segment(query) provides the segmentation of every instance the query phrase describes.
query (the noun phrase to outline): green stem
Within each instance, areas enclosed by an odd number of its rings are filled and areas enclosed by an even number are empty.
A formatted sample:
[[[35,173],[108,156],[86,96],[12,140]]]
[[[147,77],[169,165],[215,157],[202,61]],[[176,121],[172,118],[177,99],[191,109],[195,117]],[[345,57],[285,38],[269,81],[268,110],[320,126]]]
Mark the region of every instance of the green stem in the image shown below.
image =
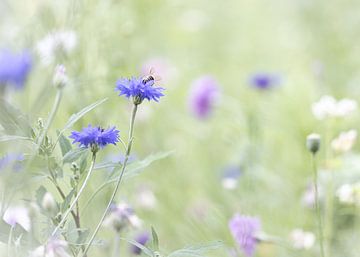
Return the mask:
[[[120,239],[119,232],[117,232],[114,238],[114,244],[113,257],[117,257],[120,256]]]
[[[332,242],[333,226],[334,205],[334,197],[333,199],[334,191],[334,171],[335,170],[331,169],[331,179],[328,187],[327,194],[327,201],[326,205],[327,205],[325,216],[325,230],[326,250],[326,256],[331,257],[331,246]]]
[[[11,226],[11,228],[9,234],[7,249],[7,251],[8,257],[13,257],[11,249],[12,241],[14,226]]]
[[[62,89],[58,89],[57,92],[55,102],[52,109],[46,124],[45,127],[37,141],[37,150],[40,148],[43,141],[54,119],[58,110],[62,97]]]
[[[74,200],[70,206],[62,216],[62,218],[61,220],[52,233],[51,236],[52,237],[56,234],[59,229],[64,223],[65,222],[68,215],[69,215],[79,199],[82,193],[85,188],[92,173],[95,163],[96,157],[96,153],[93,153],[92,160],[89,170],[83,184],[82,185],[79,191]]]
[[[320,245],[320,249],[321,257],[325,257],[324,251],[323,238],[323,232],[321,215],[319,203],[318,183],[318,177],[317,166],[316,161],[315,154],[312,154],[312,164],[314,180],[315,196],[315,207],[317,215],[318,225],[318,234]]]
[[[119,188],[125,169],[126,168],[129,157],[131,150],[133,140],[133,136],[134,124],[136,114],[138,105],[134,104],[132,111],[132,115],[130,121],[130,125],[129,132],[128,141],[125,158],[124,161],[121,171],[120,176],[119,176],[114,190],[106,208],[99,222],[96,227],[94,232],[91,237],[82,255],[82,257],[86,257],[85,256],[92,244],[104,220],[111,206]]]

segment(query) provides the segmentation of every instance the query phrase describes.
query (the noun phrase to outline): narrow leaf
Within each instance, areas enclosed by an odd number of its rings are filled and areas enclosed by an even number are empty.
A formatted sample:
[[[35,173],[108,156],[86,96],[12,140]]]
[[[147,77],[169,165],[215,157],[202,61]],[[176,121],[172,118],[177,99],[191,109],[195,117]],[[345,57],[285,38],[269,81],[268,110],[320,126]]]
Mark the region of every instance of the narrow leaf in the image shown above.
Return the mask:
[[[72,146],[70,142],[67,137],[66,137],[58,132],[59,136],[59,142],[62,154],[62,156],[65,156],[68,152],[72,150]]]
[[[87,148],[76,148],[71,150],[67,153],[65,155],[63,158],[63,163],[69,163],[73,162],[77,160],[89,151],[88,150]]]
[[[66,130],[70,128],[82,117],[87,113],[95,108],[106,101],[108,99],[106,98],[101,100],[100,100],[88,106],[87,106],[77,113],[72,115],[71,116],[65,125],[60,134],[61,134]]]

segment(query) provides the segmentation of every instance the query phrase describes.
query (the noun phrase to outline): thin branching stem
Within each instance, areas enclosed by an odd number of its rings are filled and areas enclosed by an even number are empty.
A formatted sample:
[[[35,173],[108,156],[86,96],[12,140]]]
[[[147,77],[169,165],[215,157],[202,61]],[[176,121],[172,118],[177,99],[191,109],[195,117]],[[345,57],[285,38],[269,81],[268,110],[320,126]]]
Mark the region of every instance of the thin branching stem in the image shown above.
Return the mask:
[[[87,184],[90,177],[94,168],[96,157],[96,153],[93,153],[92,157],[92,161],[88,172],[86,177],[74,200],[70,206],[62,216],[62,218],[61,220],[54,230],[51,235],[52,237],[56,234],[59,229],[65,222],[67,217],[73,209],[80,197]]]
[[[85,249],[85,250],[81,256],[85,257],[95,238],[107,214],[110,209],[116,195],[119,188],[120,183],[121,183],[124,172],[126,168],[127,164],[131,151],[133,140],[133,136],[134,124],[138,105],[134,104],[130,121],[130,126],[129,131],[128,140],[125,157],[123,165],[121,171],[120,176],[119,176],[114,189],[112,195],[104,212],[99,222],[96,227],[94,232],[91,237]]]

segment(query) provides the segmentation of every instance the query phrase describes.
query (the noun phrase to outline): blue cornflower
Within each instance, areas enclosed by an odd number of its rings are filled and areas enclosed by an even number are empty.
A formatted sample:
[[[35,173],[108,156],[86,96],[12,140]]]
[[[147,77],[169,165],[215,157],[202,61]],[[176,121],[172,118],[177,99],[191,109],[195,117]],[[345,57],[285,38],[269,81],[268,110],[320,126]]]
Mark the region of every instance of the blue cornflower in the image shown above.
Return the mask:
[[[25,159],[23,154],[13,153],[9,153],[0,158],[0,171],[9,167],[10,167],[16,172],[21,170],[22,166],[21,162]]]
[[[278,75],[269,73],[256,73],[250,77],[250,85],[254,87],[261,90],[265,90],[270,89],[280,84],[280,80]]]
[[[108,144],[112,144],[116,145],[116,142],[120,141],[119,140],[119,131],[114,127],[109,128],[107,129],[103,129],[100,127],[92,127],[91,125],[87,125],[89,126],[84,128],[80,132],[76,131],[73,131],[69,137],[73,139],[73,144],[78,142],[80,146],[87,147],[92,147],[96,146],[101,148],[107,145]],[[96,148],[95,151],[97,151]]]
[[[148,232],[144,232],[139,234],[135,237],[135,241],[139,244],[145,246],[148,241],[150,240],[150,236]],[[140,255],[142,251],[138,246],[134,245],[132,245],[130,251],[131,249],[131,253],[135,255]]]
[[[25,51],[21,53],[13,53],[6,49],[2,49],[0,52],[0,85],[11,85],[18,89],[23,88],[29,73],[32,67],[32,60],[29,52]]]
[[[133,77],[130,79],[126,78],[122,78],[117,81],[115,90],[117,90],[120,92],[119,95],[123,95],[128,98],[132,97],[135,104],[139,104],[145,99],[149,100],[147,101],[153,100],[157,102],[161,96],[163,96],[162,92],[165,88],[158,87],[154,87],[154,79],[146,79]]]

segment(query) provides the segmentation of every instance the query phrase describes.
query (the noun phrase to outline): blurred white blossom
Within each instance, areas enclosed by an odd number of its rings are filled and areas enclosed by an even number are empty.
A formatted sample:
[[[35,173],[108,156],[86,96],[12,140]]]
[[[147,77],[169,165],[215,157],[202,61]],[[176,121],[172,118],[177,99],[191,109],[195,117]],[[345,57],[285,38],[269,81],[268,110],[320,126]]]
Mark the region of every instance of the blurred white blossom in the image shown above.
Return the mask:
[[[49,241],[49,243],[45,246],[40,246],[30,253],[29,257],[71,257],[71,256],[68,252],[68,243],[62,240],[54,239]]]
[[[333,97],[331,96],[326,95],[322,97],[321,97],[319,101],[314,103],[312,106],[312,110],[313,114],[316,118],[320,120],[331,117],[344,117],[350,114],[356,110],[358,106],[357,102],[353,100],[344,98],[338,101]]]
[[[147,209],[154,209],[157,203],[157,201],[156,197],[154,193],[151,189],[146,187],[141,187],[143,188],[139,188],[139,189],[136,196],[137,204],[141,207]]]
[[[341,203],[348,204],[353,204],[360,205],[360,183],[357,183],[353,184],[345,184],[339,187],[336,193],[336,195]]]
[[[350,151],[355,143],[355,142],[357,138],[357,131],[355,130],[351,130],[344,132],[340,133],[340,135],[331,142],[331,146],[334,151],[338,152],[342,152],[342,153]]]
[[[119,232],[123,229],[129,226],[136,228],[140,228],[142,226],[142,222],[138,216],[135,213],[131,206],[124,202],[122,202],[117,205],[113,205],[110,212],[107,217],[104,221],[104,226],[106,226],[112,228],[116,231]]]
[[[59,53],[70,54],[77,45],[77,35],[75,31],[69,30],[60,30],[52,32],[39,41],[36,45],[36,50],[40,57],[42,61],[42,63],[47,65],[52,63],[55,61],[56,57]]]
[[[292,231],[290,235],[290,239],[292,243],[294,248],[299,249],[305,249],[305,250],[309,249],[314,245],[315,241],[315,236],[312,232],[308,232],[301,229],[296,229]]]
[[[9,207],[5,212],[3,216],[3,220],[8,224],[14,227],[18,224],[24,229],[29,232],[31,228],[31,221],[28,209],[24,207],[20,206],[15,206],[13,207]]]

